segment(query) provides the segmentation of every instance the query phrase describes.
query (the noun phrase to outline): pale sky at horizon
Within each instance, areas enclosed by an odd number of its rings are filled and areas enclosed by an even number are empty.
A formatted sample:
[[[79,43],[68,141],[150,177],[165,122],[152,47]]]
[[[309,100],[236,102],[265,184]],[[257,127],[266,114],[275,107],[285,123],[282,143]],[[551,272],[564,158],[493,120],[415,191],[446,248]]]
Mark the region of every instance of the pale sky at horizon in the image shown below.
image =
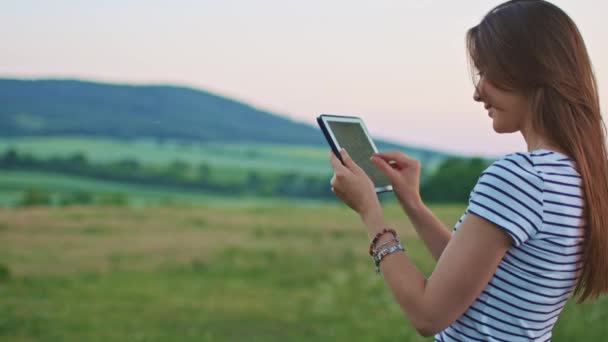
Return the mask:
[[[0,3],[0,39],[3,49],[0,65],[0,77],[44,78],[48,77],[77,78],[125,83],[165,83],[192,86],[237,99],[260,108],[314,125],[316,115],[325,113],[362,116],[373,135],[410,145],[428,147],[456,153],[497,155],[526,149],[521,134],[498,135],[492,130],[491,121],[483,107],[472,100],[473,88],[467,67],[464,40],[466,30],[477,23],[488,10],[502,1],[405,1],[333,0],[329,1],[245,0],[160,1],[156,0],[57,1],[8,0]],[[604,20],[608,5],[599,1],[565,1],[553,1],[574,19],[582,33],[594,65],[604,111],[608,93],[608,48],[604,42],[608,33]]]

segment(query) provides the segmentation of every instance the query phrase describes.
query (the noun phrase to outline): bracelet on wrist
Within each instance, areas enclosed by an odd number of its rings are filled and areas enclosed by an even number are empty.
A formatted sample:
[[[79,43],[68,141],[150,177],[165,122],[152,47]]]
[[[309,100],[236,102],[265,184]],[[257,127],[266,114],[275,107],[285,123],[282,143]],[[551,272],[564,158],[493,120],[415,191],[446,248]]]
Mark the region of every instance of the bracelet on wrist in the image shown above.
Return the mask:
[[[395,230],[391,228],[384,228],[384,229],[376,234],[372,240],[369,246],[369,254],[373,256],[374,252],[374,248],[379,238],[383,235],[387,233],[391,233],[396,239],[397,235],[397,234]]]
[[[379,251],[384,247],[389,244],[393,242],[397,242],[395,243],[399,245],[400,241],[399,237],[394,237],[389,240],[386,241],[379,246],[374,248],[373,250],[373,254],[375,254]]]
[[[374,260],[376,268],[376,272],[377,274],[381,273],[380,268],[379,266],[381,261],[388,255],[393,253],[397,251],[405,251],[404,247],[400,244],[396,245],[394,245],[382,250],[376,254],[374,256]]]

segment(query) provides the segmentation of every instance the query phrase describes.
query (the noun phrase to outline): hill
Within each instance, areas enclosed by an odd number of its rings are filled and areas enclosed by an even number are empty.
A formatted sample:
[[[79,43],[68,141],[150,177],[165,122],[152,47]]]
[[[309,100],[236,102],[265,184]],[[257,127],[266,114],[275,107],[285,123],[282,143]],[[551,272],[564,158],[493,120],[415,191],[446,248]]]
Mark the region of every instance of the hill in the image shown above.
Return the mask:
[[[318,128],[277,115],[228,98],[197,89],[168,85],[134,85],[102,83],[76,80],[42,80],[0,79],[0,137],[38,136],[86,136],[125,139],[148,138],[202,142],[232,142],[324,146],[325,142]],[[419,158],[429,160],[442,159],[448,155],[432,150],[408,147],[384,141],[378,141],[379,149],[398,148]]]

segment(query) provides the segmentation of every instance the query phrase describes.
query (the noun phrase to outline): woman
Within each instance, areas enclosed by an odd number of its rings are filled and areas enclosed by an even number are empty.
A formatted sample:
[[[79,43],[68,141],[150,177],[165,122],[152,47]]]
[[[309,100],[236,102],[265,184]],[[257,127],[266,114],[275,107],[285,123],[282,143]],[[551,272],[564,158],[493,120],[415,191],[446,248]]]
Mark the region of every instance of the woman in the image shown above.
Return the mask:
[[[504,3],[491,10],[478,25],[468,30],[466,42],[471,62],[479,77],[475,86],[474,100],[483,103],[493,121],[493,128],[498,133],[521,132],[529,151],[510,154],[495,162],[483,172],[472,191],[466,211],[450,233],[423,203],[419,195],[419,162],[397,151],[372,155],[373,164],[390,178],[399,202],[437,262],[436,268],[428,279],[418,270],[393,234],[389,231],[371,181],[343,150],[344,165],[330,152],[330,161],[335,173],[331,181],[332,189],[338,197],[359,213],[372,241],[370,251],[397,301],[413,325],[422,336],[435,336],[435,341],[548,341],[560,313],[571,294],[578,295],[578,303],[592,299],[608,292],[608,171],[604,123],[601,118],[597,88],[588,54],[579,32],[570,18],[556,6],[541,0],[517,0]]]

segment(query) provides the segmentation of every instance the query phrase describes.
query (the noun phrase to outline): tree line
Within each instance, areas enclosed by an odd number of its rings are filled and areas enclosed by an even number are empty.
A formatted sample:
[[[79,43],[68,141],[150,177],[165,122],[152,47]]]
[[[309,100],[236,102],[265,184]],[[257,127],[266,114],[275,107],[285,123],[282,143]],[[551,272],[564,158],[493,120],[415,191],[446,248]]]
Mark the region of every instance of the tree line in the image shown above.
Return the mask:
[[[83,153],[77,153],[63,157],[55,157],[48,159],[40,159],[8,148],[0,157],[0,169],[11,170],[31,170],[51,172],[133,184],[165,187],[183,191],[200,192],[237,196],[246,195],[320,199],[329,199],[334,197],[330,190],[329,183],[330,175],[307,175],[294,172],[273,172],[254,170],[243,170],[241,177],[218,177],[224,171],[204,162],[194,165],[178,160],[163,166],[153,166],[141,164],[137,159],[125,159],[104,163],[91,163]],[[450,158],[445,160],[433,173],[425,178],[420,189],[423,201],[437,203],[463,203],[468,200],[469,194],[481,173],[490,163],[480,158]]]

